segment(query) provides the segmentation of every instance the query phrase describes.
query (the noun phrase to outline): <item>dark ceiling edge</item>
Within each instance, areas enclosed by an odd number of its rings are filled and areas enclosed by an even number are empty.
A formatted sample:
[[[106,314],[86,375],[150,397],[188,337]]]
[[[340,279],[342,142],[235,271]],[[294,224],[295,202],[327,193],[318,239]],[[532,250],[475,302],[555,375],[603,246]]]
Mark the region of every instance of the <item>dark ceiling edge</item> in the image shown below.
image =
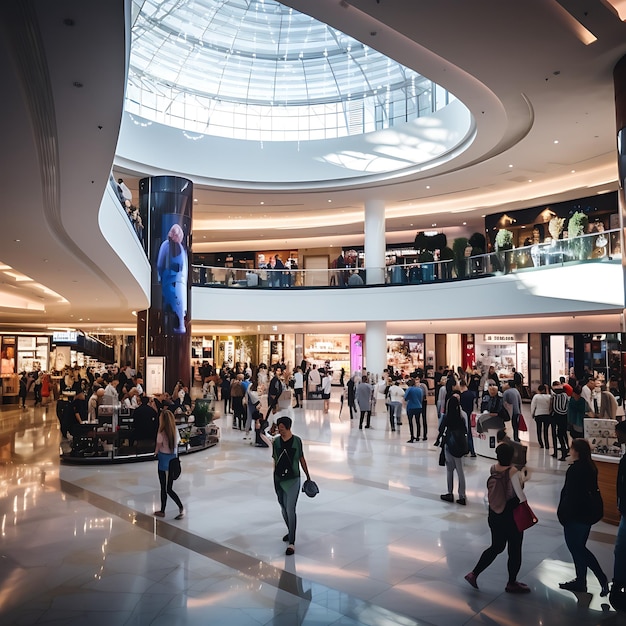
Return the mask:
[[[30,119],[33,125],[33,133],[37,148],[42,189],[43,213],[49,228],[66,250],[79,260],[112,289],[117,295],[122,307],[128,307],[127,297],[117,285],[75,242],[63,226],[61,214],[61,188],[59,149],[54,100],[44,45],[34,4],[31,0],[4,0],[3,12],[6,18],[4,24],[11,24],[10,28],[5,28],[5,35],[11,44],[12,54],[27,104],[30,110]]]

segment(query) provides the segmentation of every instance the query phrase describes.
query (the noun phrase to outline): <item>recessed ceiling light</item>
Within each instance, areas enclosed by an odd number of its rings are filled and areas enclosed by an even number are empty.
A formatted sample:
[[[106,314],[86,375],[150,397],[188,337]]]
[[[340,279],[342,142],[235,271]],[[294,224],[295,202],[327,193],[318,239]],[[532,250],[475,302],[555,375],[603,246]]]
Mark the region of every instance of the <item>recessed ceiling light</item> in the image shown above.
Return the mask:
[[[509,168],[513,168],[513,164],[509,164],[508,166]]]
[[[571,173],[576,173],[576,170],[571,170]]]
[[[264,205],[264,202],[262,201],[261,200],[260,205]]]
[[[467,225],[467,222],[463,222],[462,225]]]
[[[329,198],[328,203],[332,203],[332,200],[330,199]]]
[[[21,242],[21,240],[19,239],[15,239],[14,242]]]
[[[433,222],[432,227],[436,227],[437,225],[438,224],[434,223]]]
[[[428,185],[427,184],[426,189],[430,189],[430,186]]]
[[[531,178],[530,180],[529,178],[528,183],[532,183],[533,182]]]
[[[560,142],[558,140],[553,140],[555,141],[552,143],[557,144]]]

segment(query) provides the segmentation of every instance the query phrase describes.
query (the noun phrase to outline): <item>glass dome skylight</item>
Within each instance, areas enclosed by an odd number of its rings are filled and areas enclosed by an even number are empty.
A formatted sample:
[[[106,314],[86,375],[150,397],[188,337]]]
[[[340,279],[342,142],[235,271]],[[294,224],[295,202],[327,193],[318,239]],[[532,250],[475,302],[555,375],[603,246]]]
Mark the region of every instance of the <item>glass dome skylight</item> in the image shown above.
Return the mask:
[[[272,0],[145,0],[134,22],[126,108],[129,113],[200,135],[206,134],[253,140],[294,140],[325,139],[365,133],[391,127],[432,113],[452,100],[450,94],[425,78],[333,28]]]

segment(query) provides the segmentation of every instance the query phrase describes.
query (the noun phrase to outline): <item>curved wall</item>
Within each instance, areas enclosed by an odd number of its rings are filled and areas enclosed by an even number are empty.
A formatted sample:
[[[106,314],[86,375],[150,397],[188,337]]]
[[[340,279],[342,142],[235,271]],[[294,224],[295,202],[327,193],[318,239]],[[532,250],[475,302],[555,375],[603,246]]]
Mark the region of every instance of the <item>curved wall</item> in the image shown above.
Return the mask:
[[[473,137],[474,129],[473,118],[462,102],[456,100],[431,116],[418,119],[398,127],[364,135],[357,135],[338,139],[302,142],[258,142],[191,134],[181,130],[140,119],[133,120],[129,114],[124,114],[115,161],[117,166],[152,174],[178,173],[191,178],[197,183],[234,188],[269,185],[274,189],[287,189],[302,185],[306,187],[327,187],[373,180],[383,180],[430,168],[447,161],[465,149]]]

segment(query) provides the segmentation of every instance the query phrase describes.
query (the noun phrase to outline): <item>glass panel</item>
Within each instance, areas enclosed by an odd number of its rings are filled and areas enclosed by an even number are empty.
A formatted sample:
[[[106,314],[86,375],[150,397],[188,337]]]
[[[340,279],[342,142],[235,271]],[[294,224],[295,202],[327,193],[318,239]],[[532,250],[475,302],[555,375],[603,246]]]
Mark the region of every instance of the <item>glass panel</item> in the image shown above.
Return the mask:
[[[178,0],[145,0],[134,23],[126,107],[128,112],[194,132],[258,139],[259,115],[275,120],[296,111],[300,119],[296,128],[290,123],[263,127],[264,140],[284,139],[284,129],[289,129],[289,139],[313,139],[310,129],[325,131],[314,138],[328,138],[374,131],[374,109],[379,108],[376,128],[381,129],[430,113],[450,101],[448,93],[416,73],[333,28],[272,0],[196,0],[182,3]],[[361,103],[358,112],[350,106],[346,115],[343,106],[355,100]],[[243,107],[233,118],[232,107],[238,104]],[[302,117],[316,119],[302,125]],[[407,98],[420,98],[419,105]],[[436,99],[432,93],[433,88],[438,90]],[[321,112],[323,105],[333,105]]]

